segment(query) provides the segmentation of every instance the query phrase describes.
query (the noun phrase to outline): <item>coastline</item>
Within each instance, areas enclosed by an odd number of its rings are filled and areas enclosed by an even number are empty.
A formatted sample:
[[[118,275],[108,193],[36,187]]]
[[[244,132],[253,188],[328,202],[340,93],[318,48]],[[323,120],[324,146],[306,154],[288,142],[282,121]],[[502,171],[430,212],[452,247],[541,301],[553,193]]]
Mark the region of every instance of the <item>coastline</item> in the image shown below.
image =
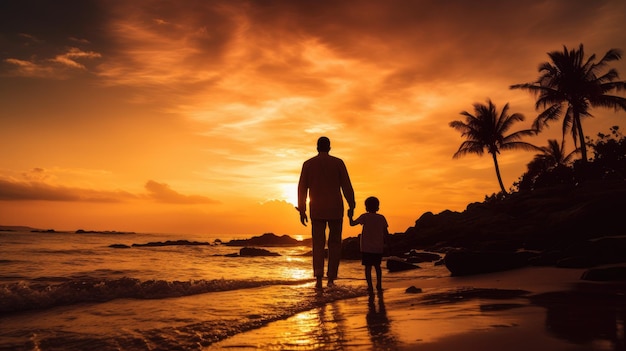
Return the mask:
[[[606,296],[617,294],[623,297],[624,287],[601,283],[582,283],[579,279],[584,270],[547,267],[528,267],[514,270],[473,276],[431,280],[408,280],[386,285],[384,293],[338,301],[267,325],[261,328],[242,333],[210,346],[207,350],[227,349],[320,350],[419,350],[423,351],[504,349],[511,350],[619,350],[624,346],[623,317],[619,312],[626,302],[616,303],[610,299],[597,299],[598,295],[578,294],[589,289]],[[410,285],[422,289],[422,293],[412,294],[405,292]],[[569,295],[578,296],[574,299],[562,298]],[[559,298],[548,298],[553,294]]]

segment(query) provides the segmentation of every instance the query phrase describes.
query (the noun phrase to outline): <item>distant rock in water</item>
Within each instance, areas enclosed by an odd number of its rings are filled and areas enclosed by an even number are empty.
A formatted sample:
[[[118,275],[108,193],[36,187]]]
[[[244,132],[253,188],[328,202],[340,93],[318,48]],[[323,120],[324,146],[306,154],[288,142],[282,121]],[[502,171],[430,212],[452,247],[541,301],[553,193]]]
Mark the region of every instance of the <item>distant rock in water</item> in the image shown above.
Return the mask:
[[[310,239],[301,241],[293,238],[287,235],[278,236],[272,233],[266,233],[260,236],[256,236],[249,239],[237,239],[229,241],[224,245],[231,246],[266,246],[264,247],[280,246],[284,247],[310,245]]]
[[[421,288],[418,288],[414,286],[411,286],[405,290],[405,293],[412,294],[416,294],[421,293],[423,292]]]
[[[246,257],[268,256],[281,256],[281,255],[277,253],[271,252],[269,250],[258,248],[249,247],[245,247],[240,249],[239,256]]]
[[[178,240],[174,241],[168,240],[164,242],[150,242],[143,244],[132,244],[132,247],[150,247],[171,246],[187,246],[212,245],[214,245],[208,242],[202,242],[183,240]]]

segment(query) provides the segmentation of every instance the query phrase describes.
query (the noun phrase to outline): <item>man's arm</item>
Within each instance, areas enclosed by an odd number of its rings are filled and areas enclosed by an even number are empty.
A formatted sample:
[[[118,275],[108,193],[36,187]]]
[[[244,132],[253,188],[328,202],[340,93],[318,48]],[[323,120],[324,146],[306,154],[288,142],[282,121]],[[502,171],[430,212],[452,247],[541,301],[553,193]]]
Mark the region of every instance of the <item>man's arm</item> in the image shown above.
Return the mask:
[[[307,168],[303,165],[300,177],[298,184],[298,206],[295,208],[299,211],[300,219],[301,223],[306,227],[308,220],[306,213],[306,203],[308,192],[308,173]]]
[[[354,191],[350,179],[345,163],[341,160],[341,185],[343,194],[349,206],[348,215],[350,218],[350,214],[353,214],[356,205]]]

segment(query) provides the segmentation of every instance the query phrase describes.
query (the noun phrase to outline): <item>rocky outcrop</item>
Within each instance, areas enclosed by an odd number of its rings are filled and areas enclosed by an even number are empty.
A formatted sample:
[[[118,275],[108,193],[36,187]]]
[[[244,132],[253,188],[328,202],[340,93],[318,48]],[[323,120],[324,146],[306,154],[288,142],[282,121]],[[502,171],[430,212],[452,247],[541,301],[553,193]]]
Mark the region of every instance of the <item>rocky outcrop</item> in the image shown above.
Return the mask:
[[[249,239],[238,239],[232,240],[223,244],[227,246],[246,246],[269,247],[286,247],[297,246],[310,245],[310,239],[300,241],[293,238],[287,235],[278,236],[272,233],[266,233],[260,236],[256,236]]]
[[[626,207],[626,182],[622,181],[584,183],[575,187],[565,186],[546,188],[530,192],[510,194],[504,199],[469,204],[464,212],[444,211],[438,214],[426,212],[406,232],[393,234],[390,239],[390,254],[407,258],[409,249],[447,254],[444,262],[453,275],[475,274],[517,268],[528,264],[564,267],[592,267],[604,264],[626,262],[626,233],[623,228],[623,212]]]
[[[521,249],[541,251],[562,250],[575,242],[603,237],[624,235],[623,226],[623,210],[626,206],[626,182],[611,182],[586,183],[575,187],[556,187],[537,190],[532,192],[511,194],[504,199],[469,204],[464,212],[444,211],[438,214],[426,212],[416,221],[415,226],[409,228],[403,233],[397,233],[392,236],[391,255],[400,255],[411,248],[437,252],[446,252],[453,248],[461,248],[478,251],[514,251]]]
[[[279,254],[274,252],[270,252],[269,250],[259,248],[247,247],[243,247],[245,248],[241,248],[239,252],[239,256],[244,257],[249,257],[268,256],[282,256]]]
[[[132,244],[132,247],[149,247],[172,246],[193,246],[212,245],[214,245],[208,242],[203,242],[183,240],[177,240],[175,241],[169,240],[162,242],[150,242],[143,244]]]

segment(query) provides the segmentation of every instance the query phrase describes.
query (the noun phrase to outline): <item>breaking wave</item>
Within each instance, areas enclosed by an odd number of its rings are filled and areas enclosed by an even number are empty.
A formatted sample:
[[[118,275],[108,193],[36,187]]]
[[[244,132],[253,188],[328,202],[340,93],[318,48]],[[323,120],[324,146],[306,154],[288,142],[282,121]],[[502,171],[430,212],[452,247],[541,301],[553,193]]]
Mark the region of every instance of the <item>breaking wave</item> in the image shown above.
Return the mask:
[[[301,284],[311,280],[228,280],[224,279],[179,281],[151,280],[142,281],[138,279],[124,277],[117,279],[98,279],[92,278],[72,279],[57,284],[20,282],[0,285],[0,314],[12,313],[29,310],[44,309],[59,306],[90,302],[105,302],[120,298],[157,299],[186,296],[214,292],[253,288],[271,285],[294,285]]]

